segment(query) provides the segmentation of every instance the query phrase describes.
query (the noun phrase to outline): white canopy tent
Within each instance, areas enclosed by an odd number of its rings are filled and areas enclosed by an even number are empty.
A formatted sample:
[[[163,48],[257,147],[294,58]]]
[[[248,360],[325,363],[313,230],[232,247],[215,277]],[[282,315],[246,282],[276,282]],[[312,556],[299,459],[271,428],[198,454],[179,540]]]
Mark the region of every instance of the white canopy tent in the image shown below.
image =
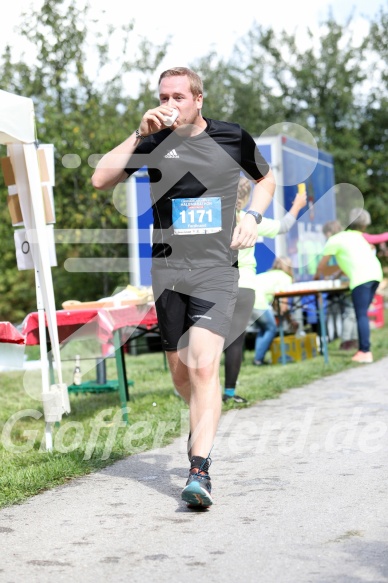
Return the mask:
[[[11,164],[15,181],[14,191],[9,190],[10,194],[18,196],[23,224],[25,228],[25,236],[31,252],[35,274],[39,323],[41,365],[42,371],[42,396],[45,424],[46,450],[52,451],[52,424],[61,420],[63,413],[70,413],[70,406],[67,387],[63,382],[54,293],[51,270],[49,233],[46,223],[46,217],[43,199],[41,170],[38,159],[38,147],[36,141],[34,105],[31,99],[0,90],[0,143],[7,146],[7,155]],[[46,320],[51,344],[51,353],[57,376],[57,383],[50,385],[47,347]]]

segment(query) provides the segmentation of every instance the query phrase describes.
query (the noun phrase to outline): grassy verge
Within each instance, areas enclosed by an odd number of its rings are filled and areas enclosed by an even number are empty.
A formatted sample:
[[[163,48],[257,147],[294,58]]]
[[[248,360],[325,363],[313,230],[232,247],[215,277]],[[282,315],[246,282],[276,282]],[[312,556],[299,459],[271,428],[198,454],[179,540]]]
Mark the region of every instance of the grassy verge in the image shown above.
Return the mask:
[[[1,386],[0,397],[0,428],[1,432],[0,455],[1,474],[0,479],[0,507],[18,503],[42,491],[64,483],[68,480],[95,471],[129,455],[165,445],[188,430],[188,410],[184,402],[173,394],[169,371],[165,371],[163,355],[159,353],[149,353],[136,356],[126,355],[128,375],[135,383],[130,389],[129,414],[129,425],[123,427],[117,392],[99,394],[71,395],[71,412],[53,429],[54,451],[50,453],[45,451],[44,425],[41,403],[37,398],[41,389],[40,371],[0,373]],[[329,363],[325,364],[322,356],[296,363],[257,368],[252,365],[253,352],[246,351],[239,380],[238,393],[250,400],[248,406],[264,399],[275,398],[285,390],[302,386],[315,380],[360,365],[352,364],[350,354],[339,350],[339,340],[329,343]],[[388,336],[385,328],[372,330],[371,336],[375,361],[388,354]],[[77,352],[82,352],[82,346],[65,348],[70,356],[64,363],[65,382],[70,383],[74,364],[73,355]],[[115,378],[115,364],[112,358],[107,363],[108,378]],[[92,366],[85,377],[95,378],[96,371]],[[239,405],[229,404],[223,406],[225,411]],[[28,356],[37,357],[36,350]]]

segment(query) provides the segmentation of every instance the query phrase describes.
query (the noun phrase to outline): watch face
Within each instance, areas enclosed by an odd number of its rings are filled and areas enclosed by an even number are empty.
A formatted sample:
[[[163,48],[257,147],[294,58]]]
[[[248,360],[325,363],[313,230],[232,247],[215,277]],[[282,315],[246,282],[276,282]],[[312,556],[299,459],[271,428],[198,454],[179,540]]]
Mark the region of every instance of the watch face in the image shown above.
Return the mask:
[[[262,220],[262,215],[259,213],[255,211],[250,210],[246,213],[253,215],[255,219],[257,224],[259,224]]]

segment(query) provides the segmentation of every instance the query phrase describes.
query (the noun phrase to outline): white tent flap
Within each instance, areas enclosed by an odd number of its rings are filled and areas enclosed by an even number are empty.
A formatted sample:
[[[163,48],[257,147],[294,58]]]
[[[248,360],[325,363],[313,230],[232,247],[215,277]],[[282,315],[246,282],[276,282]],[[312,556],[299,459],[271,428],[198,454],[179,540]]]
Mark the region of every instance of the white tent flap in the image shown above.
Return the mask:
[[[1,90],[0,91],[0,144],[21,143],[31,143],[35,141],[35,122],[34,107],[32,99],[17,95]]]

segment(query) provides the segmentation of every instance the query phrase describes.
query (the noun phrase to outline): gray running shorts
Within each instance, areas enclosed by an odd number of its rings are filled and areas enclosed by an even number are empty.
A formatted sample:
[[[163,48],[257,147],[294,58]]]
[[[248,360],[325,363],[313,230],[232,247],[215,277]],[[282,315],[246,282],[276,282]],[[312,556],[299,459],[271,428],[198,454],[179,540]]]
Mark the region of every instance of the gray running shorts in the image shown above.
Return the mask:
[[[239,272],[237,267],[225,266],[190,269],[152,266],[152,285],[163,349],[167,351],[176,351],[181,337],[193,325],[205,328],[226,338],[228,336],[237,297]]]

